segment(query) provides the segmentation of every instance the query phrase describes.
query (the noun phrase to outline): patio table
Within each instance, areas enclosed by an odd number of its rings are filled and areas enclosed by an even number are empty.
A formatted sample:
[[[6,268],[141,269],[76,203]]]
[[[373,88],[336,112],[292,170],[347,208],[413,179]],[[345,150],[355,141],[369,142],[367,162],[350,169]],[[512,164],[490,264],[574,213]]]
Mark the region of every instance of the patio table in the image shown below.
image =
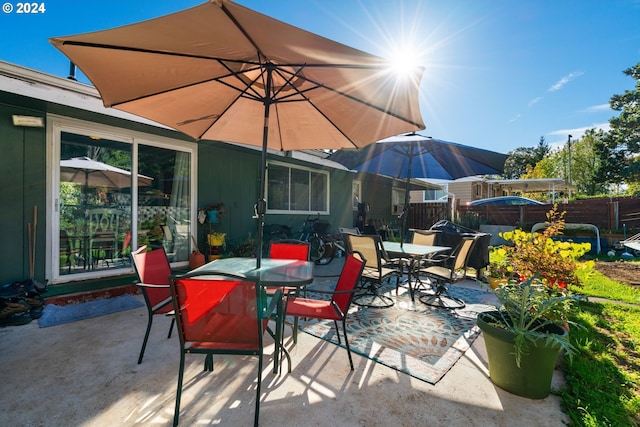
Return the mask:
[[[314,263],[310,261],[266,258],[261,260],[261,266],[257,269],[255,258],[232,257],[217,259],[191,271],[193,273],[218,272],[232,274],[240,274],[264,287],[295,287],[299,289],[313,282]],[[278,317],[276,339],[276,350],[274,356],[274,373],[277,373],[277,368],[280,364],[280,351],[284,352],[288,359],[290,368],[290,357],[283,341],[284,323],[284,304],[282,297],[278,303]]]
[[[412,277],[415,273],[416,284],[419,279],[418,274],[419,268],[416,268],[423,259],[427,259],[438,253],[450,251],[453,248],[444,246],[432,246],[408,243],[404,243],[402,244],[397,242],[383,241],[383,246],[386,252],[391,256],[405,258],[409,259],[409,264],[408,266],[407,277],[411,299],[414,302],[414,288],[412,285]]]

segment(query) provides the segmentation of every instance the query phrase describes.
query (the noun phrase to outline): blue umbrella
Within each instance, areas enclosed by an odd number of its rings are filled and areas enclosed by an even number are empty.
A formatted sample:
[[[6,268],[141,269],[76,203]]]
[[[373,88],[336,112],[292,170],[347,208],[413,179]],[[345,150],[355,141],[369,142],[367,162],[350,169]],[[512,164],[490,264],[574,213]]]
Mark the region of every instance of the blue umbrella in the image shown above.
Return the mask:
[[[406,187],[403,217],[402,243],[406,232],[407,212],[409,201],[410,178],[423,178],[452,180],[468,176],[498,174],[502,173],[507,155],[491,151],[440,140],[414,133],[410,133],[383,139],[361,149],[345,149],[339,150],[330,155],[329,159],[342,164],[352,170],[377,174],[397,178],[406,178]]]

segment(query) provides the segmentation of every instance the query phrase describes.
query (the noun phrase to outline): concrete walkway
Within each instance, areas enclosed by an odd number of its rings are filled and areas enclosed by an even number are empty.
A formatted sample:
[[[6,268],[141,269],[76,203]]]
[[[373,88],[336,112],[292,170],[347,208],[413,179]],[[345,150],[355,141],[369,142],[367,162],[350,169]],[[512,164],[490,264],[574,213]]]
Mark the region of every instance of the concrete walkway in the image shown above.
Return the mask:
[[[82,321],[41,329],[36,321],[27,325],[0,329],[0,385],[2,424],[9,426],[167,426],[172,424],[179,357],[177,336],[166,339],[170,319],[156,316],[143,362],[138,366],[137,358],[146,325],[146,308],[140,308]],[[350,372],[346,350],[301,332],[298,344],[292,351],[293,369],[291,374],[274,375],[271,371],[273,346],[269,337],[264,363],[260,426],[513,426],[559,426],[568,421],[560,409],[560,398],[553,395],[541,401],[518,397],[495,387],[489,379],[482,335],[438,384],[433,386],[353,353],[355,370]],[[254,384],[257,360],[249,357],[216,357],[213,374],[203,372],[203,356],[188,356],[181,410],[181,425],[249,426],[253,424],[255,389]],[[561,375],[556,371],[553,384],[561,384]],[[464,286],[478,286],[469,280]]]

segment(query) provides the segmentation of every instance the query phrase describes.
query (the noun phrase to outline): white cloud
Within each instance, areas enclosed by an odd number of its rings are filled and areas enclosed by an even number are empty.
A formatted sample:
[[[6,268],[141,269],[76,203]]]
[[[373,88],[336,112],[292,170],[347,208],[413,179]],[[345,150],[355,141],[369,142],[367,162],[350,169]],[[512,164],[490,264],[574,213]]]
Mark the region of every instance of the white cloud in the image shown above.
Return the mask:
[[[606,122],[578,128],[568,129],[562,129],[550,132],[547,134],[553,137],[557,137],[554,141],[548,142],[551,149],[556,149],[564,146],[568,139],[568,135],[571,135],[573,141],[577,140],[582,138],[587,130],[591,129],[602,130],[606,132],[610,131],[610,124]]]
[[[602,104],[589,107],[581,111],[584,112],[589,113],[593,113],[607,111],[611,110],[612,111],[609,104],[608,103],[606,104]]]
[[[557,82],[548,89],[549,92],[554,92],[561,89],[562,87],[574,79],[583,75],[585,73],[581,72],[573,72],[563,77]]]
[[[588,126],[570,129],[562,129],[550,132],[548,135],[572,135],[572,138],[575,139],[581,138],[587,130],[595,128],[597,130],[602,130],[606,132],[610,129],[610,124],[607,122],[603,123],[595,124]]]
[[[521,116],[522,115],[518,113],[515,117],[509,120],[508,123],[512,123],[518,120]]]
[[[544,98],[542,97],[537,97],[529,102],[528,105],[530,107],[541,101]]]

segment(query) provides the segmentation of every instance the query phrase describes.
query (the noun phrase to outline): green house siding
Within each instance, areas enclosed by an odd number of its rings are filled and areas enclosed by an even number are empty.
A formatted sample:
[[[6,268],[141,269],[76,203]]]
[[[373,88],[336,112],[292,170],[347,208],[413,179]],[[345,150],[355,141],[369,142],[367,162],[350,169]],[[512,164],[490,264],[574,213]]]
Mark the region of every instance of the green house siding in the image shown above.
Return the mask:
[[[12,115],[44,116],[43,112],[0,104],[0,167],[2,182],[0,189],[0,225],[2,240],[0,247],[0,284],[21,280],[29,277],[29,255],[28,224],[34,222],[34,206],[37,206],[35,258],[35,277],[44,277],[45,267],[45,229],[46,177],[45,130],[41,128],[15,127],[12,122]]]
[[[226,213],[214,230],[227,233],[228,242],[242,242],[256,237],[257,224],[253,216],[255,203],[258,197],[261,155],[260,149],[211,141],[202,141],[197,143],[181,133],[130,119],[118,112],[102,108],[97,93],[86,85],[51,76],[0,61],[0,170],[2,181],[0,188],[0,229],[2,240],[0,247],[0,284],[24,280],[29,277],[29,253],[28,224],[34,222],[33,211],[37,207],[34,279],[41,281],[54,276],[52,271],[47,271],[47,261],[52,245],[47,215],[53,200],[47,193],[51,185],[48,181],[47,169],[52,151],[49,147],[47,121],[66,118],[108,126],[118,129],[143,133],[151,139],[155,136],[193,144],[197,168],[195,206],[202,207],[223,201]],[[329,210],[321,218],[330,222],[335,233],[339,227],[354,227],[356,216],[352,203],[352,185],[355,178],[361,182],[362,199],[372,207],[367,217],[390,223],[394,220],[391,210],[391,188],[402,184],[395,180],[368,174],[357,174],[344,170],[310,154],[293,152],[289,153],[269,153],[268,160],[314,170],[321,170],[329,174]],[[60,295],[79,291],[115,287],[131,283],[134,279],[133,270],[122,269],[122,275],[105,277],[66,282],[53,285],[49,295]],[[265,217],[265,224],[279,224],[288,226],[295,233],[302,225],[307,213],[268,213]],[[44,117],[45,127],[37,128],[13,126],[12,115]],[[200,249],[205,250],[205,237],[209,230],[209,225],[196,223],[192,227]]]
[[[191,140],[176,132],[91,112],[40,101],[0,91],[0,169],[4,183],[0,188],[2,240],[0,247],[0,284],[23,280],[29,277],[29,254],[28,223],[33,223],[33,207],[37,204],[37,219],[35,261],[35,279],[41,281],[51,275],[46,273],[47,239],[50,233],[47,229],[47,153],[46,114],[53,114],[185,141]],[[256,235],[257,225],[253,215],[253,207],[258,197],[261,154],[259,150],[219,142],[203,141],[197,144],[197,206],[201,207],[211,203],[224,202],[226,212],[220,224],[215,226],[216,231],[227,232],[229,242],[240,242]],[[321,217],[332,223],[334,232],[341,226],[349,227],[353,225],[353,212],[351,206],[351,183],[356,174],[321,166],[279,155],[270,155],[269,159],[328,171],[330,175],[330,214]],[[119,286],[132,282],[134,278],[132,271],[120,276],[55,284],[48,295],[54,295]],[[265,224],[281,224],[290,226],[294,232],[301,226],[307,214],[266,214]],[[16,127],[12,124],[12,114],[45,117],[45,128]],[[203,251],[208,224],[197,224],[195,230],[199,248]]]

